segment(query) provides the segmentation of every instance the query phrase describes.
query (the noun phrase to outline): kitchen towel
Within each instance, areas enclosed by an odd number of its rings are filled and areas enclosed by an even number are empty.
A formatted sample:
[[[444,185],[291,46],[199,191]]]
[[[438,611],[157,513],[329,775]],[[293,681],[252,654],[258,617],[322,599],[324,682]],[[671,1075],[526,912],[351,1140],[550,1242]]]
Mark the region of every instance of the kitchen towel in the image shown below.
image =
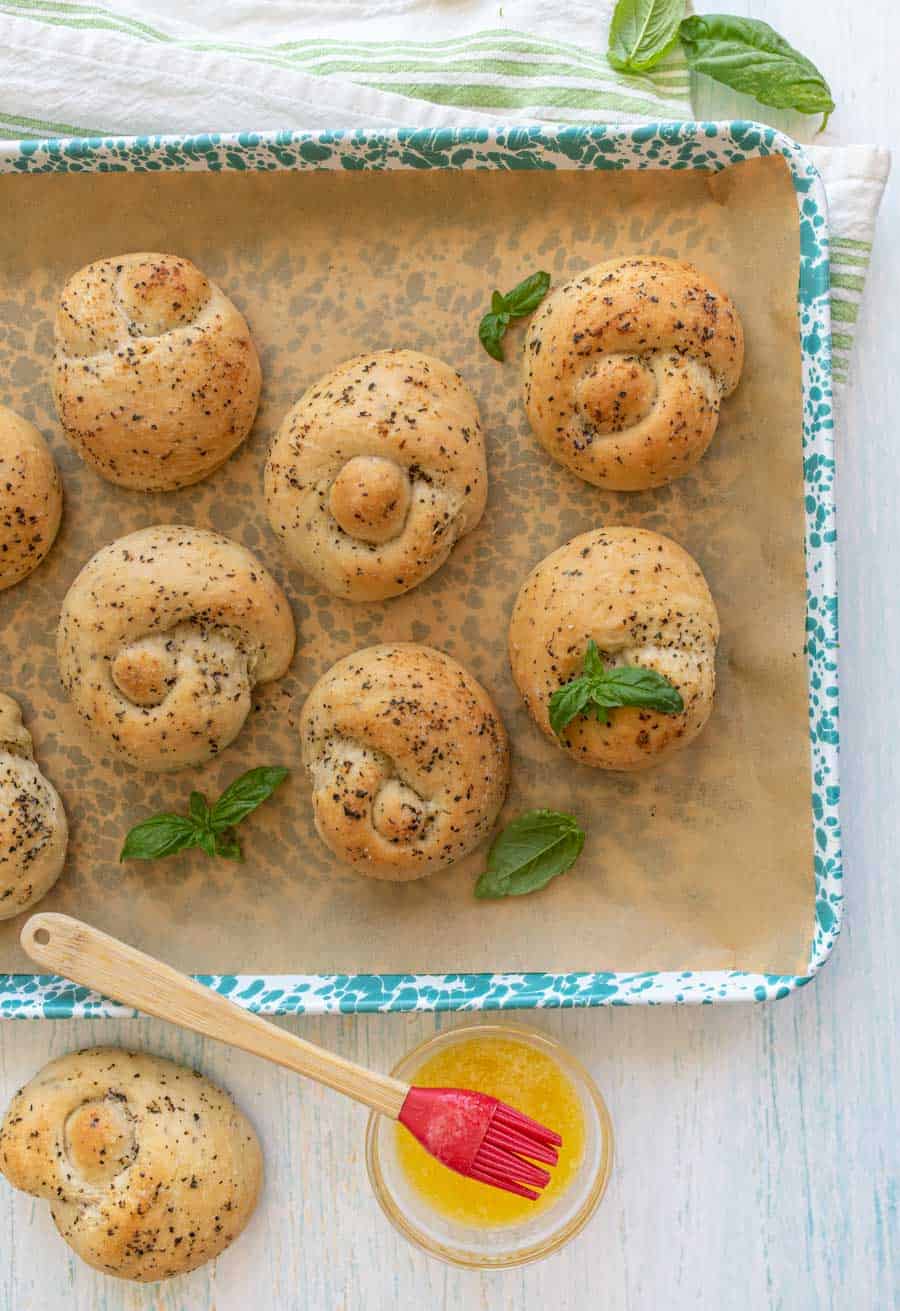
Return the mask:
[[[692,118],[691,81],[681,52],[676,46],[651,73],[625,77],[610,66],[604,53],[614,0],[518,0],[507,17],[494,0],[330,0],[273,0],[252,6],[244,0],[152,0],[111,0],[105,5],[56,0],[0,0],[0,134],[6,137],[89,136],[347,126],[376,128],[457,126],[501,122],[628,122]],[[809,147],[826,183],[831,223],[834,374],[838,390],[847,382],[856,319],[863,290],[877,212],[889,166],[889,152],[872,147]],[[705,85],[703,117],[734,117],[733,98],[724,87],[718,103]]]

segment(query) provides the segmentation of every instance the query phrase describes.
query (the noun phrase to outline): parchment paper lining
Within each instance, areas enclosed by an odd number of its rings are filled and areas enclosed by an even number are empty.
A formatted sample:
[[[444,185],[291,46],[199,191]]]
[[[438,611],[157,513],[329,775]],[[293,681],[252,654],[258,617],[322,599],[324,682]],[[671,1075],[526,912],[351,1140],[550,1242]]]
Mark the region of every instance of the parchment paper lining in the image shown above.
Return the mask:
[[[797,208],[786,165],[771,157],[720,172],[256,173],[0,178],[3,303],[0,309],[0,398],[35,421],[51,442],[63,472],[67,504],[58,544],[31,580],[0,595],[0,685],[21,700],[41,764],[63,794],[73,829],[67,870],[42,907],[75,914],[189,970],[201,972],[475,972],[742,968],[773,973],[803,973],[814,920],[804,634],[800,355],[796,313],[799,249]],[[389,638],[428,642],[458,657],[494,693],[513,742],[513,783],[504,818],[538,805],[572,810],[589,831],[581,862],[542,894],[496,903],[476,903],[471,891],[484,851],[439,876],[395,887],[337,867],[314,833],[295,727],[303,696],[321,671],[353,649]],[[603,494],[554,464],[531,438],[520,400],[520,329],[509,332],[505,367],[492,362],[477,343],[476,326],[495,285],[505,290],[539,266],[558,282],[612,255],[643,252],[688,257],[727,287],[741,309],[747,336],[746,374],[698,471],[666,488],[643,494]],[[81,565],[106,541],[154,521],[195,523],[223,531],[256,550],[289,592],[300,635],[294,667],[282,682],[258,690],[252,717],[234,746],[204,770],[159,777],[137,773],[106,758],[77,722],[58,685],[53,635],[62,597]],[[288,407],[318,375],[353,354],[392,345],[424,349],[458,366],[478,397],[489,445],[490,499],[483,521],[428,584],[384,605],[354,606],[334,600],[289,569],[264,517],[260,483],[267,440]],[[504,640],[512,600],[529,567],[570,536],[605,523],[636,524],[670,534],[695,555],[707,576],[722,618],[717,710],[701,739],[671,762],[639,776],[617,776],[576,766],[541,737],[521,707],[508,673]],[[60,436],[48,387],[54,303],[65,276],[93,258],[140,248],[186,254],[226,289],[250,320],[263,362],[264,399],[254,432],[242,451],[208,481],[179,493],[143,495],[111,487],[82,465]],[[116,863],[127,827],[157,810],[184,808],[192,785],[212,796],[243,768],[281,762],[295,771],[279,795],[243,827],[246,864],[213,863],[197,852],[153,865]],[[0,970],[31,971],[16,941],[22,918],[0,924]]]

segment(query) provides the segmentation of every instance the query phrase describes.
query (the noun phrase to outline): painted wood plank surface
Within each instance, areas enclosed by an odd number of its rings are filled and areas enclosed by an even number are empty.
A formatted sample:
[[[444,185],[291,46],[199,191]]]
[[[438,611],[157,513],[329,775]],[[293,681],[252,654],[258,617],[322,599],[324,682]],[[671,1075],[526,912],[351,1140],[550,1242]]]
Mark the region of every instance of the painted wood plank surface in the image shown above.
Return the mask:
[[[900,783],[893,726],[900,717],[900,602],[896,585],[900,488],[894,379],[900,374],[900,254],[893,239],[900,217],[899,185],[891,182],[886,196],[859,333],[855,378],[839,430],[844,821],[848,904],[846,927],[835,957],[816,984],[787,1002],[764,1007],[546,1012],[526,1017],[570,1045],[591,1068],[608,1098],[617,1133],[617,1164],[605,1205],[578,1241],[540,1266],[489,1275],[455,1271],[428,1260],[395,1236],[368,1193],[363,1157],[364,1113],[349,1103],[242,1055],[147,1021],[18,1022],[0,1027],[0,1105],[47,1059],[82,1045],[113,1043],[144,1048],[193,1064],[229,1088],[256,1123],[266,1149],[267,1176],[263,1200],[245,1236],[216,1263],[188,1277],[148,1289],[121,1284],[87,1270],[56,1237],[45,1205],[0,1186],[0,1311],[405,1311],[424,1307],[470,1311],[658,1311],[827,1311],[884,1311],[900,1304],[897,1241],[900,882],[896,875]],[[893,145],[900,134],[895,62],[900,40],[900,16],[888,0],[863,5],[847,0],[731,0],[720,8],[764,18],[816,60],[829,77],[839,106],[826,140]],[[289,1027],[354,1059],[387,1069],[410,1045],[457,1019],[420,1015],[292,1020]],[[701,113],[724,117],[750,108],[702,89]]]

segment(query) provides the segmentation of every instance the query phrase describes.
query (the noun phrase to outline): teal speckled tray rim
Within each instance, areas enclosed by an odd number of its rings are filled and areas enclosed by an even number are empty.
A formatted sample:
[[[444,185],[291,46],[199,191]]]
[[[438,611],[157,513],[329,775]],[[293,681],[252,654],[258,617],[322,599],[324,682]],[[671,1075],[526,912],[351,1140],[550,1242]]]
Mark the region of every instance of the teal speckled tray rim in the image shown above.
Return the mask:
[[[522,974],[196,976],[247,1009],[266,1013],[478,1010],[781,999],[812,980],[832,951],[842,919],[842,878],[839,823],[837,646],[838,636],[827,205],[821,179],[801,146],[775,130],[753,122],[720,123],[668,123],[633,126],[528,127],[379,131],[360,130],[253,132],[186,137],[86,138],[0,143],[0,173],[353,169],[522,169],[723,168],[751,157],[782,155],[790,167],[800,213],[801,249],[798,307],[802,349],[808,671],[816,909],[808,971],[804,976],[778,976],[732,971],[526,973]],[[134,1015],[133,1011],[52,975],[0,975],[0,1017],[49,1018]]]

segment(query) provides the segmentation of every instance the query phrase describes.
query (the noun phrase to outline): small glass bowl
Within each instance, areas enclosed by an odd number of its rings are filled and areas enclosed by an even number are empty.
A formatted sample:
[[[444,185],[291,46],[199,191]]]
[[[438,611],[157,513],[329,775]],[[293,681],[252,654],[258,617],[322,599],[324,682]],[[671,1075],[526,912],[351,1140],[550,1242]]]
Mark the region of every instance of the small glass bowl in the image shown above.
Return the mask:
[[[582,1161],[572,1182],[556,1202],[526,1221],[487,1227],[472,1226],[442,1215],[409,1181],[396,1153],[396,1122],[374,1112],[369,1119],[366,1138],[367,1169],[376,1198],[389,1220],[407,1239],[431,1255],[457,1266],[485,1269],[507,1268],[533,1262],[552,1254],[580,1232],[595,1211],[606,1190],[613,1160],[613,1131],[606,1103],[586,1069],[562,1046],[542,1032],[522,1026],[498,1023],[468,1025],[445,1031],[411,1050],[390,1073],[398,1079],[414,1084],[417,1070],[435,1053],[474,1037],[507,1038],[532,1046],[554,1060],[567,1075],[579,1097],[585,1124],[585,1141]]]

